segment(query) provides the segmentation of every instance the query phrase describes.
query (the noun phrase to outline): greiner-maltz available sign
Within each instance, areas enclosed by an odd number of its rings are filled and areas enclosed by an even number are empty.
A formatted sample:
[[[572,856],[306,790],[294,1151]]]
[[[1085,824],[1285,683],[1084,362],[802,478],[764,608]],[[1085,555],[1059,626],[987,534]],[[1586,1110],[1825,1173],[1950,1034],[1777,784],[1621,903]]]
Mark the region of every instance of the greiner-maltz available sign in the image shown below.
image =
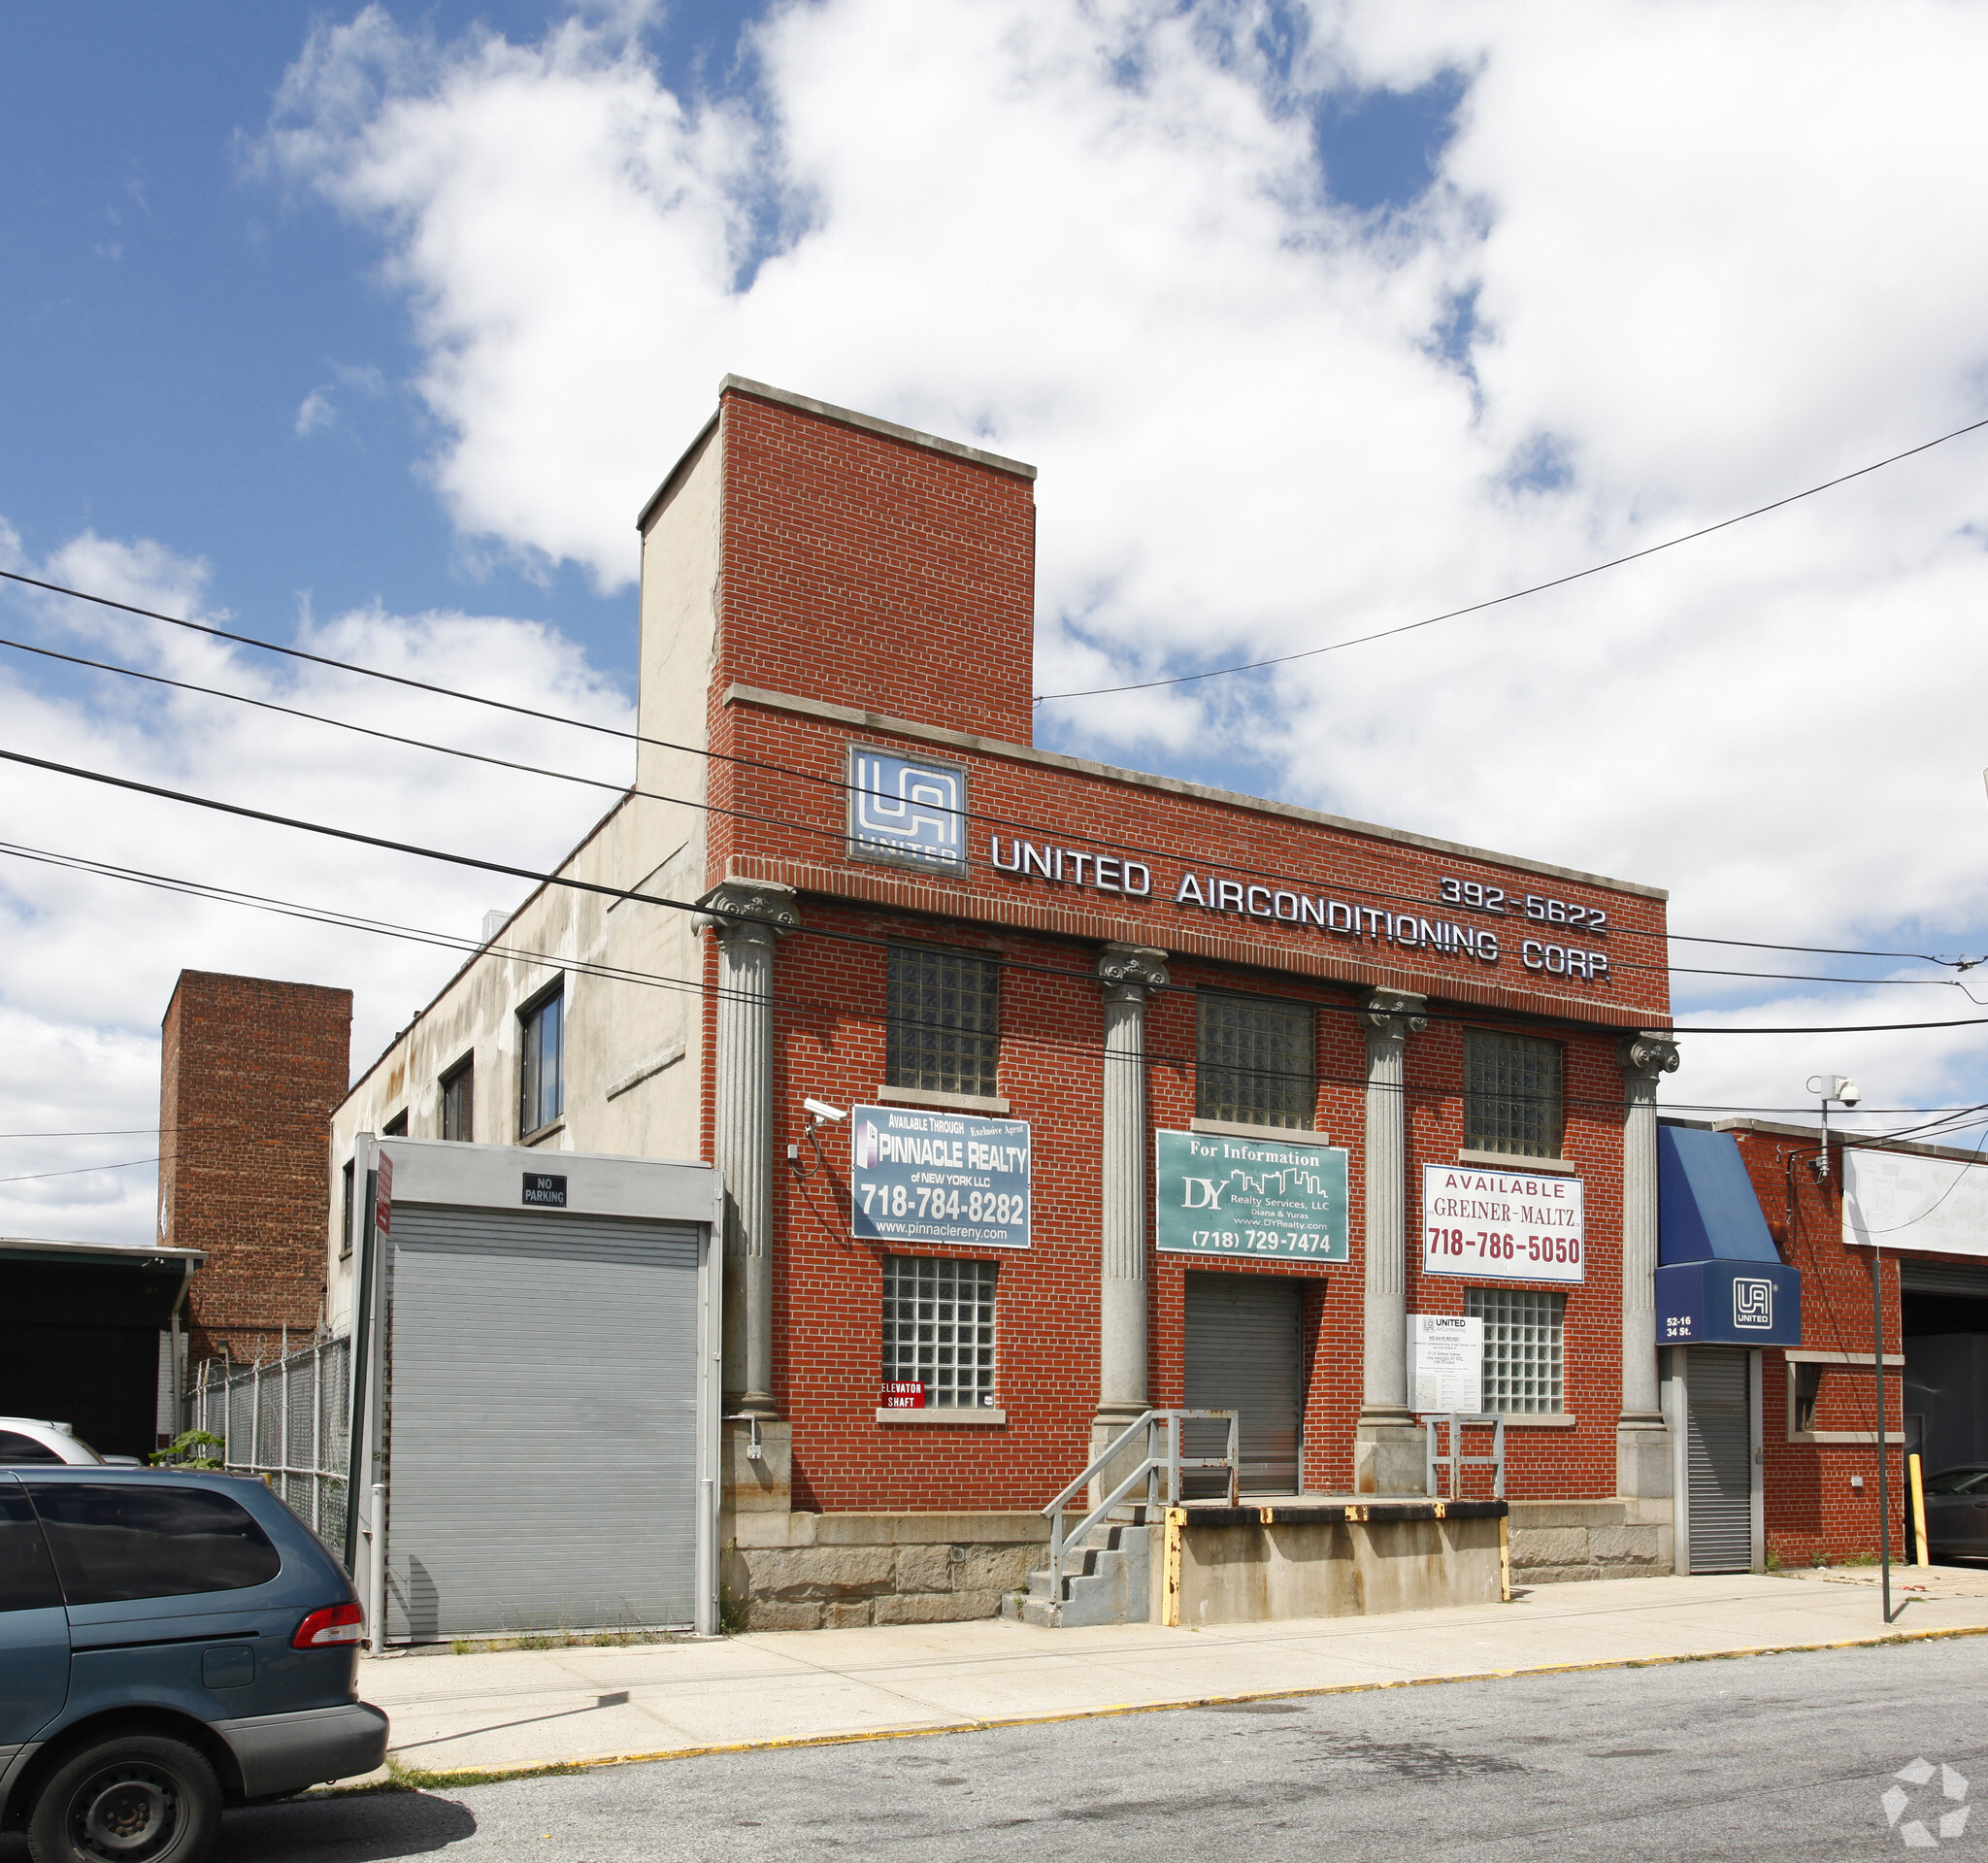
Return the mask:
[[[1346,1202],[1347,1152],[1321,1143],[1247,1139],[1160,1130],[1157,1134],[1157,1247],[1160,1251],[1224,1256],[1263,1256],[1330,1262],[1348,1260]]]
[[[1019,1248],[1029,1247],[1032,1140],[1029,1123],[914,1108],[858,1105],[851,1112],[851,1234],[869,1240]]]
[[[1578,1282],[1584,1281],[1584,1201],[1582,1181],[1574,1177],[1432,1164],[1423,1170],[1422,1269],[1425,1274],[1488,1279]]]

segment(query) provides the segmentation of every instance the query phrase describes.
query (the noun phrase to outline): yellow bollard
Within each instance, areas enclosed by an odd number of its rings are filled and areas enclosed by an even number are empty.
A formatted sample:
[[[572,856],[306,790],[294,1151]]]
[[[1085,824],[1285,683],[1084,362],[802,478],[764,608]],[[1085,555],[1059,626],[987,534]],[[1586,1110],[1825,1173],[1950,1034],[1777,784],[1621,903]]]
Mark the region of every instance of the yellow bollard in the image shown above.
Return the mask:
[[[1921,1455],[1915,1453],[1907,1456],[1907,1472],[1916,1551],[1915,1564],[1922,1569],[1931,1565],[1927,1536]]]

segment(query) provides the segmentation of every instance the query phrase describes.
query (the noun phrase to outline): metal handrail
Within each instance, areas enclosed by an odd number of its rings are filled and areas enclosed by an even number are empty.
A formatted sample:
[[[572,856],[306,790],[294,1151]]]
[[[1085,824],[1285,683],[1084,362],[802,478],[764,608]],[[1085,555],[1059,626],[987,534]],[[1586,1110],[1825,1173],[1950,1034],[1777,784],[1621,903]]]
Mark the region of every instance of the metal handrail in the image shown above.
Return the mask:
[[[1240,1415],[1235,1411],[1179,1409],[1146,1411],[1092,1458],[1090,1464],[1041,1511],[1051,1521],[1048,1569],[1051,1600],[1060,1603],[1066,1552],[1073,1543],[1080,1545],[1089,1532],[1143,1481],[1146,1487],[1146,1506],[1160,1506],[1163,1476],[1166,1505],[1177,1505],[1180,1499],[1180,1478],[1183,1470],[1227,1469],[1229,1506],[1236,1506],[1240,1498]],[[1139,1464],[1072,1529],[1066,1529],[1065,1509],[1072,1497],[1097,1478],[1142,1430],[1146,1431],[1146,1454]],[[1197,1420],[1225,1420],[1228,1424],[1227,1452],[1219,1457],[1183,1457],[1180,1453],[1181,1424]],[[1163,1427],[1167,1435],[1167,1453],[1159,1454],[1155,1439]]]
[[[1505,1415],[1501,1414],[1472,1414],[1448,1413],[1424,1415],[1421,1420],[1426,1433],[1426,1489],[1432,1496],[1437,1494],[1436,1476],[1439,1465],[1445,1469],[1445,1498],[1457,1498],[1462,1470],[1473,1465],[1493,1468],[1493,1498],[1504,1499],[1505,1482]],[[1493,1452],[1489,1455],[1467,1455],[1462,1452],[1464,1427],[1494,1427]],[[1449,1425],[1448,1454],[1440,1452],[1441,1429],[1445,1422]]]

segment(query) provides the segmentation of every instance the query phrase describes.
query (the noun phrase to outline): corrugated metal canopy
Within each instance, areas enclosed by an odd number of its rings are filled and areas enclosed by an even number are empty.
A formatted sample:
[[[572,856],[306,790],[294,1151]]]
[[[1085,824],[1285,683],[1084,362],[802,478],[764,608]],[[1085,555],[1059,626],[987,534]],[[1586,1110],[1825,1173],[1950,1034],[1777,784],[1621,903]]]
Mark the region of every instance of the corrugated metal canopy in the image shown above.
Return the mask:
[[[1731,1134],[1660,1124],[1657,1136],[1659,1175],[1659,1263],[1664,1266],[1716,1260],[1776,1263],[1780,1259],[1757,1200],[1735,1138]]]

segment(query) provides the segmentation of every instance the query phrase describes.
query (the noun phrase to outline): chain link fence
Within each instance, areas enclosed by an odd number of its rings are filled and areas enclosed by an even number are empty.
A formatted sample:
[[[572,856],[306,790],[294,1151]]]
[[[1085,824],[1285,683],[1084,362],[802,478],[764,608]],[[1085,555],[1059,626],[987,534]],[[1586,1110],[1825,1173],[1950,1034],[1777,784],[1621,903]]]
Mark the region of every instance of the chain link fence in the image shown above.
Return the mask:
[[[218,1457],[225,1468],[262,1476],[342,1561],[347,1520],[349,1440],[349,1338],[333,1338],[289,1353],[268,1363],[243,1369],[218,1360],[204,1361],[188,1399],[189,1426],[219,1438],[225,1445]]]

